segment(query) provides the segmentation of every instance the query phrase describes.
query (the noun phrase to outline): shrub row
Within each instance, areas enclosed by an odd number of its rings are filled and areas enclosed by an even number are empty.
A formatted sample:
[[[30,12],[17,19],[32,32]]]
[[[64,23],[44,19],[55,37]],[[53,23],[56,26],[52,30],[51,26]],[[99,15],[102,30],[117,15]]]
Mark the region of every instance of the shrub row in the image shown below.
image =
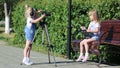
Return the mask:
[[[26,23],[26,21],[24,15],[25,9],[24,11],[24,6],[25,4],[29,4],[31,6],[35,8],[40,9],[47,10],[45,11],[51,12],[51,16],[49,18],[48,16],[46,21],[48,22],[47,24],[49,32],[51,43],[52,44],[53,44],[55,52],[62,55],[66,55],[67,49],[66,50],[67,42],[67,35],[68,17],[68,0],[31,0],[24,0],[26,1],[21,1],[16,4],[12,13],[12,25],[14,28],[15,32],[15,36],[13,40],[13,43],[16,44],[23,44],[25,43],[24,32],[24,27]],[[88,15],[89,10],[94,9],[98,10],[100,17],[100,21],[108,19],[107,20],[115,19],[113,20],[120,19],[120,11],[119,13],[120,7],[120,0],[83,0],[72,0],[72,35],[74,32],[75,30],[80,28],[81,24],[85,24],[87,27],[90,21]],[[40,45],[42,36],[42,29],[41,29],[38,34],[34,43],[34,45]],[[80,36],[75,37],[78,39],[79,39],[82,37]],[[36,24],[37,28],[36,29],[36,31],[39,26],[40,25]],[[72,38],[73,40],[73,35],[72,36],[71,40]]]

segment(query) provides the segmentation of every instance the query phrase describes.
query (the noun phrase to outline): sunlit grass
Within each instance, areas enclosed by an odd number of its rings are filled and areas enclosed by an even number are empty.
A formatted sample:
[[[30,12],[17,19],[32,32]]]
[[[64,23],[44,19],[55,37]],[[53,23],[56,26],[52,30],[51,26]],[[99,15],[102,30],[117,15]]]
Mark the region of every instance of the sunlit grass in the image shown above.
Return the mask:
[[[12,40],[14,37],[15,33],[6,34],[4,30],[6,29],[4,27],[0,27],[0,42],[1,42],[9,46],[12,46],[24,49],[25,45],[25,42],[24,44],[18,43],[20,44],[12,44]],[[46,45],[40,45],[42,44],[36,45],[34,42],[33,44],[32,51],[34,51],[46,54],[48,53],[48,48],[47,50]],[[63,56],[56,54],[54,55],[61,57],[59,56],[63,57]]]

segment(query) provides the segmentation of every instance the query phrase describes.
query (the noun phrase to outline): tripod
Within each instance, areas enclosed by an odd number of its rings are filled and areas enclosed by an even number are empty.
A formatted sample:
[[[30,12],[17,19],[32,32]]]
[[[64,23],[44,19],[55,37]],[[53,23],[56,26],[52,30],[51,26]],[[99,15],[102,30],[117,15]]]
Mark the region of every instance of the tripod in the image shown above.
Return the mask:
[[[48,53],[48,57],[49,63],[51,63],[50,58],[50,51],[52,54],[55,66],[57,66],[56,63],[56,62],[54,54],[53,46],[50,42],[49,34],[48,33],[48,29],[46,25],[48,23],[45,21],[45,17],[42,22],[41,22],[39,27],[37,31],[36,32],[36,33],[32,42],[34,41],[36,36],[38,33],[40,29],[40,25],[42,28],[42,45],[44,45],[44,32],[46,35],[47,40],[46,38],[47,42]]]

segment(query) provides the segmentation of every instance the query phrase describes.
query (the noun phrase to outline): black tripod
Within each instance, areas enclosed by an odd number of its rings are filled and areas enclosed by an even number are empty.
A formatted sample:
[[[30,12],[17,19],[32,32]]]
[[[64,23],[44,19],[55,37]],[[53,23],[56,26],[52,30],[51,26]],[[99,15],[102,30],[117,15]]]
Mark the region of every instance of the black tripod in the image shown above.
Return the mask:
[[[41,25],[42,29],[42,45],[44,45],[44,32],[46,35],[47,40],[46,38],[47,42],[48,52],[48,57],[49,63],[51,63],[50,58],[50,51],[51,53],[52,54],[55,66],[57,66],[56,63],[55,57],[54,54],[53,45],[51,45],[49,36],[48,31],[48,29],[46,25],[48,23],[45,21],[45,17],[41,23],[40,21],[40,26],[39,27],[37,31],[36,32],[36,33],[32,42],[33,42],[40,29],[40,27]]]

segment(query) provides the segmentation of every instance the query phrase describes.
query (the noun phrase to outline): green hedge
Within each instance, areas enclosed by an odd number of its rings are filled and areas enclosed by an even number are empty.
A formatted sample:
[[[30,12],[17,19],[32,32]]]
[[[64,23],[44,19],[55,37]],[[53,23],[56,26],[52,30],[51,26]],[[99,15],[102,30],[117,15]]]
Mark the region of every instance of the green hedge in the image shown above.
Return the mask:
[[[13,12],[12,13],[12,24],[14,28],[15,32],[15,36],[13,40],[13,43],[16,44],[25,44],[24,31],[24,27],[26,23],[26,21],[24,15],[24,5],[27,4],[28,4],[33,7],[38,9],[42,9],[51,12],[51,16],[46,18],[48,19],[46,21],[49,23],[47,24],[51,41],[52,45],[53,44],[55,52],[62,55],[66,55],[67,49],[66,50],[67,42],[67,34],[68,16],[68,0],[31,0],[24,0],[26,1],[21,1],[17,3],[17,4],[14,8]],[[100,15],[100,21],[104,20],[108,20],[115,19],[113,20],[120,19],[120,11],[119,13],[120,7],[120,0],[83,0],[72,0],[72,35],[75,31],[75,30],[80,28],[81,24],[85,24],[87,27],[90,21],[88,15],[89,10],[94,9],[98,10],[98,11]],[[43,29],[41,29],[38,34],[35,43],[34,41],[34,45],[39,45],[41,44],[42,30]],[[75,38],[80,39],[81,37],[80,35]],[[38,24],[36,24],[37,28],[36,29],[38,28]],[[73,39],[73,34],[72,37],[71,39]]]
[[[49,33],[51,41],[51,44],[53,44],[55,49],[55,53],[56,52],[60,54],[64,53],[65,55],[66,51],[66,46],[65,48],[67,41],[67,28],[66,30],[67,26],[67,1],[58,1],[60,0],[56,1],[52,0],[50,1],[46,0],[42,0],[38,1],[39,0],[35,0],[33,1],[29,1],[19,2],[12,13],[12,23],[14,27],[15,33],[16,33],[14,39],[13,38],[13,43],[17,44],[21,43],[24,44],[25,42],[24,34],[23,30],[24,32],[24,27],[26,23],[26,21],[24,15],[24,6],[25,4],[29,4],[31,6],[35,8],[40,9],[47,10],[45,11],[51,12],[51,16],[49,18],[48,16],[46,21],[48,22],[47,26],[48,26]],[[37,36],[36,40],[34,44],[37,45],[41,44],[41,42],[42,28]],[[37,28],[36,29],[38,28],[38,24],[36,24]]]
[[[4,12],[3,14],[4,10],[3,12],[4,8],[4,5],[2,0],[0,0],[0,21],[4,19],[4,16],[3,18]]]

